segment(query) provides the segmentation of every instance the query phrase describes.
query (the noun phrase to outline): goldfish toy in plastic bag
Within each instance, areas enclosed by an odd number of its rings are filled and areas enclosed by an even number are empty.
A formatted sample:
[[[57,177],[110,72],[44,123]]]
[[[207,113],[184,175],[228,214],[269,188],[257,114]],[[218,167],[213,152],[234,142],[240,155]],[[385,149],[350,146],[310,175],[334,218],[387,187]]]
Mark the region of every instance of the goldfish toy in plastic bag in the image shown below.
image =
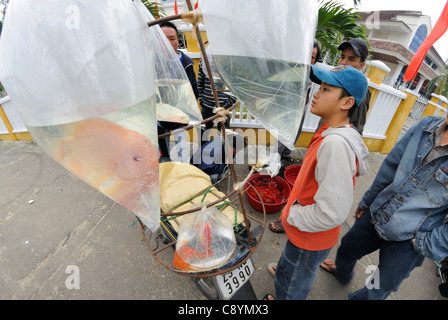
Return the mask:
[[[172,265],[176,269],[187,272],[197,272],[206,271],[218,268],[228,262],[233,255],[236,249],[236,240],[231,221],[221,212],[214,207],[207,208],[204,206],[201,210],[185,215],[182,219],[177,240],[175,254]]]
[[[0,79],[35,142],[49,155],[75,175],[129,210],[136,215],[154,232],[160,224],[160,205],[158,169],[158,149],[154,52],[155,41],[140,10],[134,1],[36,0],[31,4],[25,0],[16,0],[9,3],[0,40]]]

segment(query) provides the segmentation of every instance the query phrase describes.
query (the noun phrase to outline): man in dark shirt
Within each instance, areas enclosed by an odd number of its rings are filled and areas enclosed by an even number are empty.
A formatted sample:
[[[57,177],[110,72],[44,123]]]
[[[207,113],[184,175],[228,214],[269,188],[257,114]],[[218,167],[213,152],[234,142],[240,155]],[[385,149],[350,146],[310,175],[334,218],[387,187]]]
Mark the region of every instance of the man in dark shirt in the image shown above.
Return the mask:
[[[198,100],[198,91],[196,75],[194,70],[194,66],[193,61],[190,57],[178,49],[179,44],[178,33],[177,27],[173,23],[169,22],[164,22],[159,25],[170,43],[174,50],[177,54],[184,68],[192,87],[195,96]],[[164,160],[164,161],[170,159],[169,150],[169,138],[159,139],[159,144],[161,156]],[[162,123],[158,121],[158,135],[163,134],[182,126],[176,123],[172,123],[164,122]]]
[[[367,58],[369,53],[367,43],[363,39],[359,38],[353,38],[346,42],[343,42],[338,48],[341,52],[341,56],[339,60],[339,65],[349,65],[359,70],[363,69]],[[370,103],[371,93],[368,89],[366,96],[364,100],[356,110],[350,118],[350,122],[359,132],[362,136],[363,129],[366,122],[367,114]]]
[[[198,98],[197,78],[194,69],[194,64],[192,59],[187,55],[178,49],[179,44],[177,27],[171,22],[165,22],[160,24],[162,30],[169,41],[174,50],[178,55],[181,62],[185,70],[193,89],[196,99]]]

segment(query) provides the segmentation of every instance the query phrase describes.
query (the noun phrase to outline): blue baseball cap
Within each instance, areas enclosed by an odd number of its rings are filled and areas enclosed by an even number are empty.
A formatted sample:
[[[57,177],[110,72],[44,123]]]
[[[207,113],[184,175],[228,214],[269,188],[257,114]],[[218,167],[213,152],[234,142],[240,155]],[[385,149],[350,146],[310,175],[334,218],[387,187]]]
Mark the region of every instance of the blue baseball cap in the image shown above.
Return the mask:
[[[310,75],[310,79],[314,82],[318,84],[324,82],[330,85],[343,88],[352,96],[355,98],[355,106],[358,107],[363,101],[365,97],[366,93],[368,89],[368,84],[367,79],[364,74],[360,71],[350,66],[346,65],[341,65],[330,70],[324,70],[316,66],[312,66]]]

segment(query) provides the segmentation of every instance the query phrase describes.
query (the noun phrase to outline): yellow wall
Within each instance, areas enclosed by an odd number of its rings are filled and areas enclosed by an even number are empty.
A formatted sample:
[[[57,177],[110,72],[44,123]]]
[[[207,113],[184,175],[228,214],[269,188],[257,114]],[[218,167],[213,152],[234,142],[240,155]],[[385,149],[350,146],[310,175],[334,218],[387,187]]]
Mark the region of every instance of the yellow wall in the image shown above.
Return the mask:
[[[187,51],[193,53],[200,53],[200,48],[198,44],[197,36],[190,31],[184,31],[183,33],[185,37],[187,45]],[[200,59],[198,58],[193,58],[194,66],[195,73],[197,78]],[[203,43],[206,43],[208,39],[205,31],[200,31],[201,36]]]
[[[383,81],[384,79],[387,74],[387,72],[378,68],[372,66],[370,69],[368,74],[367,75],[370,81],[373,83],[380,85]]]
[[[373,151],[377,151],[381,153],[385,154],[389,153],[392,149],[412,109],[416,102],[418,97],[415,95],[408,92],[405,92],[407,96],[400,104],[398,107],[385,135],[386,138],[377,150],[370,150]]]
[[[27,132],[21,133],[13,133],[13,128],[6,114],[0,104],[0,117],[3,122],[5,125],[9,133],[7,134],[0,134],[0,141],[16,141],[20,140],[25,141],[32,141],[33,139],[31,135]]]

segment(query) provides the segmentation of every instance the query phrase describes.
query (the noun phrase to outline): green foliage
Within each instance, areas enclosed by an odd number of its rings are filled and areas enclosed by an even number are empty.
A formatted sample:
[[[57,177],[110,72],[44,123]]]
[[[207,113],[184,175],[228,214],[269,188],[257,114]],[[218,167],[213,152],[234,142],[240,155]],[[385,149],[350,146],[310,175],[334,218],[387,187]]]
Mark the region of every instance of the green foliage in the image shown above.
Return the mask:
[[[320,0],[319,5],[318,21],[316,33],[316,39],[321,43],[323,55],[328,53],[331,61],[336,61],[339,54],[338,46],[342,43],[344,39],[358,38],[362,38],[367,41],[367,36],[364,27],[360,24],[358,22],[361,18],[353,8],[345,9],[342,4],[339,3],[335,0],[326,1]],[[353,2],[356,4],[360,2],[359,0]]]
[[[145,6],[156,19],[162,17],[166,15],[165,9],[164,9],[163,5],[158,4],[155,2],[151,2],[147,0],[142,0],[142,2]]]

